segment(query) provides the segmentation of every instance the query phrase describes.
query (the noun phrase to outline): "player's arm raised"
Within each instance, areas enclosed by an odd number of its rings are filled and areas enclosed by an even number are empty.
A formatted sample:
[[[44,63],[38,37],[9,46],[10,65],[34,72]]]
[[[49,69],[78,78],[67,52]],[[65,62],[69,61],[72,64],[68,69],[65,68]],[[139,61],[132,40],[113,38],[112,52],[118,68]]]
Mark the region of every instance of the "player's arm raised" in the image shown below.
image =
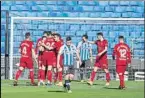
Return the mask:
[[[97,41],[88,41],[88,43],[93,44],[97,43],[95,42]]]

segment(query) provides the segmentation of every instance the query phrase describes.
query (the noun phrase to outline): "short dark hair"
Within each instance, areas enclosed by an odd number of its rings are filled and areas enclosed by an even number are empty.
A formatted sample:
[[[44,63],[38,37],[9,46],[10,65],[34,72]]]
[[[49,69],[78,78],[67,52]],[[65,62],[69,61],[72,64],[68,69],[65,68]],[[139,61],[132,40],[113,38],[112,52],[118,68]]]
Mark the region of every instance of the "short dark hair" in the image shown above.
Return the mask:
[[[26,32],[25,37],[26,38],[30,37],[30,32]]]
[[[48,33],[46,32],[48,31],[45,31],[44,30],[43,35]]]
[[[121,39],[124,39],[124,36],[121,35],[117,38]]]
[[[69,35],[67,38],[66,36],[66,41],[71,41],[71,37]]]
[[[81,37],[86,37],[84,38],[88,39],[88,35],[86,34],[85,34]]]
[[[46,36],[42,36],[42,39],[47,38]]]
[[[52,33],[51,31],[47,31],[47,35],[49,36],[53,34]]]
[[[61,35],[57,33],[55,33],[54,36],[59,36],[57,37],[61,38]]]
[[[104,35],[102,34],[104,33],[101,32],[97,33],[97,36],[101,35],[102,36]]]

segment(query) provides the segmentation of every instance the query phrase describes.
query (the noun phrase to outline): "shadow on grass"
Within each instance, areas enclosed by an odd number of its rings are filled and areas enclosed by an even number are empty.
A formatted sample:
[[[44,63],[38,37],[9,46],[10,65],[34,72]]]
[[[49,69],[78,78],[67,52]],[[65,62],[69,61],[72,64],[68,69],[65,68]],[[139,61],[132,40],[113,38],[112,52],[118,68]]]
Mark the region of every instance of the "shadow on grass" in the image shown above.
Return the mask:
[[[120,90],[118,88],[112,87],[113,88],[109,87],[104,87],[104,89],[111,89]]]
[[[49,92],[55,92],[64,93],[64,91],[57,90],[55,91],[46,91]]]

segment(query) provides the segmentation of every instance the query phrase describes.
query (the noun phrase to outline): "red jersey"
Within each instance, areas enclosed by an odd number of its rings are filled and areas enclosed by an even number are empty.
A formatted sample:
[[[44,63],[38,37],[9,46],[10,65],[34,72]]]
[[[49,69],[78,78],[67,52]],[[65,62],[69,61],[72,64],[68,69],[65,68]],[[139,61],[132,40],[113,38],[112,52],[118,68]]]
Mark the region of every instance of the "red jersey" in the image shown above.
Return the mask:
[[[58,53],[60,48],[63,44],[63,40],[61,38],[60,41],[56,42],[55,46],[56,44],[56,53]]]
[[[54,51],[55,47],[55,42],[54,38],[47,38],[45,42],[44,43],[45,45],[53,48],[54,49],[50,50],[45,49],[45,51]]]
[[[104,39],[103,41],[98,40],[94,43],[97,45],[97,52],[100,53],[106,48],[104,47],[108,47],[108,41]],[[103,58],[107,58],[107,52],[106,52],[100,56]]]
[[[41,45],[40,44],[42,40],[42,38],[40,38],[37,40],[35,52],[38,53],[39,52],[39,48]]]
[[[126,64],[131,63],[131,53],[130,49],[128,45],[124,43],[119,43],[115,45],[113,53],[113,56],[116,56],[116,65],[128,65]]]
[[[20,49],[21,51],[20,52],[22,57],[32,57],[32,53],[33,43],[32,41],[25,40],[23,41],[22,41],[20,45]]]

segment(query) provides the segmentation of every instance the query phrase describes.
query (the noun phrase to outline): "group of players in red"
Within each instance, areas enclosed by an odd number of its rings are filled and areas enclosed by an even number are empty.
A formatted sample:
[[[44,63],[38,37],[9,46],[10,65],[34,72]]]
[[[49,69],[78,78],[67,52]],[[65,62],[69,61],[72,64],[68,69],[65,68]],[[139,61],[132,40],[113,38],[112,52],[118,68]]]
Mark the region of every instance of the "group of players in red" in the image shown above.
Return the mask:
[[[33,42],[32,42],[30,37],[30,33],[26,33],[25,36],[26,39],[25,40],[21,42],[19,50],[21,54],[20,63],[20,65],[15,77],[14,86],[17,86],[17,82],[22,72],[25,67],[29,69],[30,73],[31,84],[33,85],[43,85],[45,80],[45,73],[47,73],[47,85],[50,85],[52,82],[52,68],[55,74],[54,82],[57,82],[57,80],[59,81],[58,86],[62,86],[64,84],[62,84],[63,56],[59,57],[61,58],[59,62],[61,64],[57,64],[57,56],[60,48],[63,44],[63,40],[61,38],[60,34],[56,33],[54,34],[53,35],[51,31],[45,31],[42,38],[38,39],[35,50],[33,47]],[[116,60],[116,72],[117,72],[119,76],[120,82],[119,88],[122,89],[126,88],[125,87],[124,79],[124,75],[127,65],[129,65],[131,62],[131,55],[129,46],[124,42],[124,38],[123,36],[119,36],[119,43],[115,45],[113,52],[113,60],[117,59]],[[107,40],[104,39],[103,34],[104,33],[98,33],[97,36],[98,40],[96,41],[88,41],[88,43],[92,44],[96,44],[98,49],[98,53],[96,57],[96,61],[94,65],[94,68],[89,79],[88,84],[93,85],[93,83],[95,76],[96,73],[99,68],[103,69],[106,73],[106,80],[107,80],[106,84],[108,87],[110,80],[110,74],[108,68],[107,52],[108,44]],[[33,57],[38,66],[38,84],[35,83],[34,80],[34,74],[33,61],[32,57]],[[60,65],[61,66],[56,66],[56,65]]]
[[[52,81],[52,69],[54,70],[55,76],[54,82],[58,82],[57,81],[58,78],[59,82],[60,83],[56,84],[62,86],[62,62],[63,64],[62,59],[62,55],[60,58],[59,67],[56,67],[57,55],[60,48],[63,44],[63,40],[62,40],[60,35],[58,34],[52,34],[52,32],[50,31],[45,31],[43,34],[42,38],[38,39],[35,50],[33,44],[33,42],[31,40],[30,34],[29,32],[25,34],[25,40],[21,42],[19,49],[21,56],[20,60],[19,69],[16,73],[14,84],[14,86],[17,86],[17,81],[20,76],[22,72],[25,67],[29,69],[30,73],[31,84],[35,86],[37,85],[34,81],[34,76],[33,59],[31,58],[35,58],[34,59],[37,64],[36,64],[38,68],[38,85],[44,84],[45,83],[46,73],[47,75],[47,85],[51,85]]]

